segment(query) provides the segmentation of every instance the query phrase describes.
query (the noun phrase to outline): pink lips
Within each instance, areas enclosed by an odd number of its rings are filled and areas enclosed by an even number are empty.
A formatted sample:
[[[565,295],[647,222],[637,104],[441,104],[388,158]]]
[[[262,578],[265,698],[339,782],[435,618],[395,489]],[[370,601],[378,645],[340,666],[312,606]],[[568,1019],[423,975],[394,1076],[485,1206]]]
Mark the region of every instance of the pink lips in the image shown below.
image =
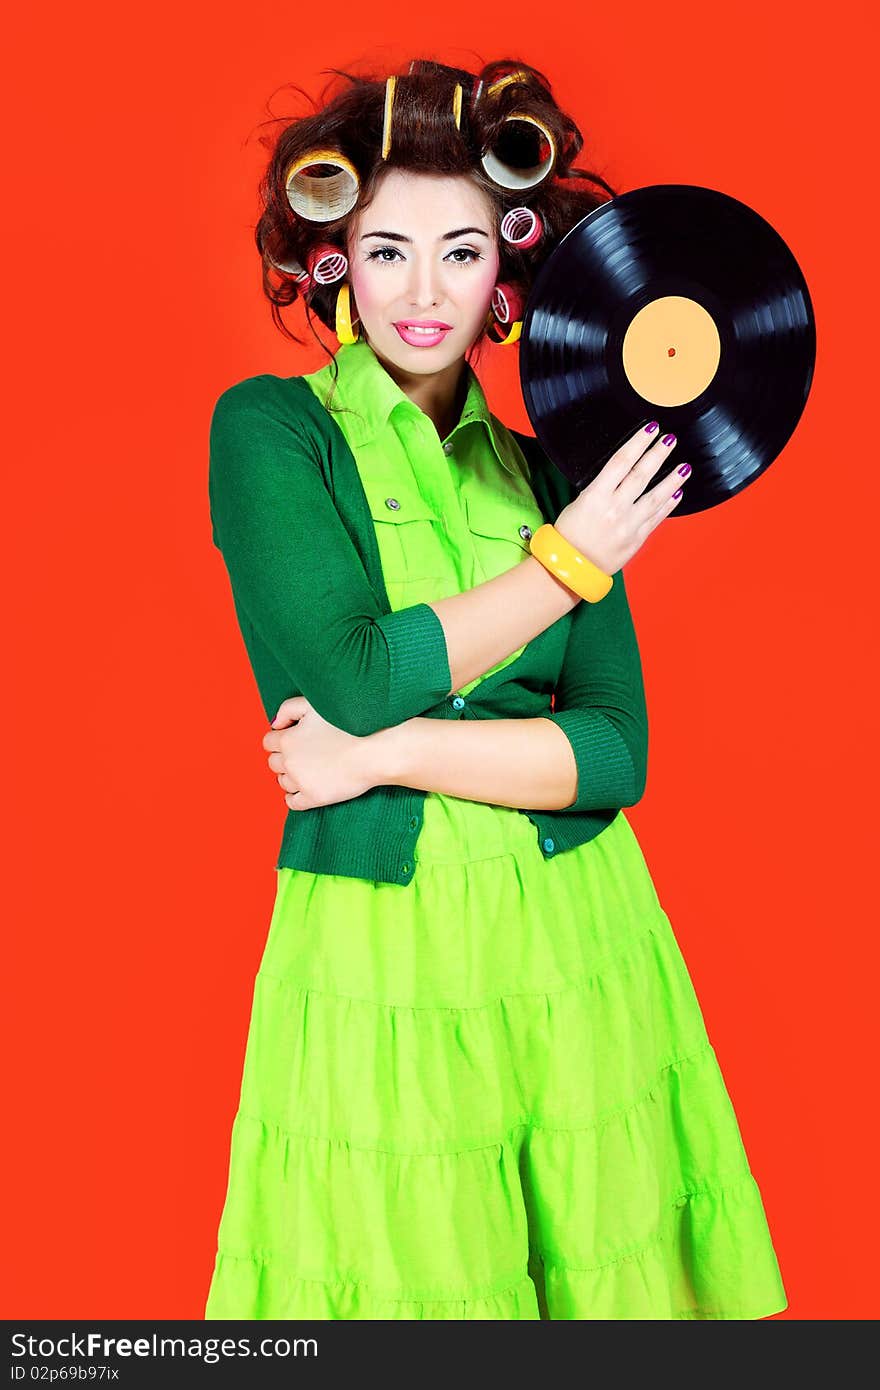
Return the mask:
[[[395,327],[416,327],[444,329],[450,329],[451,325],[441,321],[427,320],[402,320],[396,322]]]
[[[399,321],[394,325],[400,337],[409,345],[426,347],[436,345],[442,341],[447,331],[451,331],[451,326],[435,321]],[[418,325],[423,331],[417,331],[413,325]],[[431,332],[424,331],[428,328],[435,330]]]

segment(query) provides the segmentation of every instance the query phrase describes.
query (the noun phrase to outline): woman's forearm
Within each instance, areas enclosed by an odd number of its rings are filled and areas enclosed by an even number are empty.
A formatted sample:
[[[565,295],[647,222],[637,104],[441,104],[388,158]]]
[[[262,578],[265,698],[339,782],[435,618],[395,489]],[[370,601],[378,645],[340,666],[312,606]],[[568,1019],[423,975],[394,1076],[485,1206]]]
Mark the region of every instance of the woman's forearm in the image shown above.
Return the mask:
[[[540,810],[567,808],[577,796],[577,768],[571,744],[560,726],[545,718],[446,721],[422,717],[416,717],[371,735],[383,784],[407,786],[492,804]]]
[[[450,693],[477,679],[576,607],[583,600],[553,575],[534,556],[528,555],[501,574],[470,589],[430,603],[443,625],[452,682]]]

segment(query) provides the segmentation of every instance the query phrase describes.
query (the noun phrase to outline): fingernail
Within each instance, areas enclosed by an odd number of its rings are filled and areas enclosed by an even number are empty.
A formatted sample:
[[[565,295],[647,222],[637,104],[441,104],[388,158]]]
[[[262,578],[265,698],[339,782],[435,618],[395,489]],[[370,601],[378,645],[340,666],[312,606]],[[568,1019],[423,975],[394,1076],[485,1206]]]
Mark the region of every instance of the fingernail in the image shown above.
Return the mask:
[[[653,421],[645,426],[645,432],[649,433],[653,433],[659,426],[659,422]]]
[[[690,473],[691,469],[691,465],[688,463],[683,463],[677,470],[680,475],[686,477]]]
[[[674,434],[668,434],[662,438],[662,443],[668,446],[675,442],[675,438],[676,438]]]
[[[680,488],[675,492],[673,493],[673,497],[677,499],[682,495],[683,490]]]

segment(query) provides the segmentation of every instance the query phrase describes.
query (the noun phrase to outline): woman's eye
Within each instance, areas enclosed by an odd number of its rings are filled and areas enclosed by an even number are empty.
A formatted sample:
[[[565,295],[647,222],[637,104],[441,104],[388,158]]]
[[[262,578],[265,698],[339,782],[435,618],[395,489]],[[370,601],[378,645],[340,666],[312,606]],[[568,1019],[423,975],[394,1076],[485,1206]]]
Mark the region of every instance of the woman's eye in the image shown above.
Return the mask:
[[[401,255],[396,247],[384,246],[375,249],[369,253],[367,259],[382,264],[390,265],[395,263],[395,259],[385,259],[387,254],[395,258]],[[471,248],[459,247],[450,252],[448,259],[455,257],[463,256],[467,259],[455,259],[452,263],[461,265],[468,264],[482,259],[482,255]]]

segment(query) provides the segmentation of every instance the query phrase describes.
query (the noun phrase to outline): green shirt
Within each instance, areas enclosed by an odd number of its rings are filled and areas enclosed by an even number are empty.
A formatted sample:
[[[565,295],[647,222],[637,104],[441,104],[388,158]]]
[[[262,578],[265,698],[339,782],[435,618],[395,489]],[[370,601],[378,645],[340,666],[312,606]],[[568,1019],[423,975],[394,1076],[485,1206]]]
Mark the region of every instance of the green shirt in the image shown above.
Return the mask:
[[[304,377],[254,376],[225,389],[215,404],[210,427],[209,495],[213,537],[228,570],[235,610],[268,721],[286,697],[301,693],[335,726],[362,736],[418,715],[436,718],[550,718],[571,742],[578,772],[577,799],[561,811],[521,809],[533,823],[545,859],[588,841],[644,793],[647,764],[647,716],[640,658],[621,570],[609,594],[596,605],[584,602],[474,681],[453,691],[442,623],[427,603],[482,583],[527,557],[529,532],[558,515],[575,491],[531,437],[509,430],[491,413],[472,367],[460,421],[443,442],[431,421],[394,382],[366,343],[340,346],[332,363]],[[382,785],[346,802],[287,814],[276,865],[404,884],[412,880],[425,791]]]

